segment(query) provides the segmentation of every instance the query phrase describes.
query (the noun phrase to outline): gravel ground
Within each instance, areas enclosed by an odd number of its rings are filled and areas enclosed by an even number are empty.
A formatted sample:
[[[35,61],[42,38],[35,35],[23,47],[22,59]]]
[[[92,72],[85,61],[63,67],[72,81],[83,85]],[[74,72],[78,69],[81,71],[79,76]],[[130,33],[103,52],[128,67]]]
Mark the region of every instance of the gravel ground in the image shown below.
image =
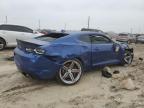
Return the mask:
[[[105,78],[101,76],[101,71],[99,70],[95,70],[84,74],[81,80],[78,84],[71,86],[66,86],[58,84],[55,80],[49,81],[38,81],[28,78],[24,77],[23,75],[19,73],[13,61],[9,61],[4,58],[11,57],[13,54],[13,49],[9,49],[2,51],[0,51],[0,108],[144,108],[144,61],[140,61],[138,57],[144,58],[144,45],[140,44],[137,45],[133,44],[132,46],[134,47],[135,51],[135,56],[134,60],[132,64],[128,66],[110,66],[110,67],[112,71],[116,70],[120,70],[120,74],[116,74],[118,75],[111,78]],[[133,82],[136,87],[134,90],[127,90],[120,87],[120,84],[124,76],[127,77],[131,78]]]

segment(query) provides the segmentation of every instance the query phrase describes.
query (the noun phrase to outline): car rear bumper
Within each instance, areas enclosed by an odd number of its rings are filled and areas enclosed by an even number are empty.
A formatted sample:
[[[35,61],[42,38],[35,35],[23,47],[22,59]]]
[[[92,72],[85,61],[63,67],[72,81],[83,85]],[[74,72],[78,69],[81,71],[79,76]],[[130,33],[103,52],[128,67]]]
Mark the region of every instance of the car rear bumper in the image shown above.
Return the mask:
[[[18,69],[24,74],[27,74],[37,79],[41,79],[43,80],[47,79],[51,79],[55,77],[56,75],[56,74],[61,66],[61,65],[55,62],[50,60],[46,57],[42,55],[38,55],[31,53],[27,53],[18,49],[17,47],[14,51],[14,60]]]

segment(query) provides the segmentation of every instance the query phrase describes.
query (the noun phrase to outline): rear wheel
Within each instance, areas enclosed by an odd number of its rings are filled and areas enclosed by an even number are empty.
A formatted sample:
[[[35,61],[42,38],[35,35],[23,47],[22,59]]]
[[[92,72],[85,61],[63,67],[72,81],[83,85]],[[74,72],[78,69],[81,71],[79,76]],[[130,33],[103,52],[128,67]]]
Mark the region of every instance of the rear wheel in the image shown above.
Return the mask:
[[[4,40],[0,38],[0,50],[3,50],[4,49],[6,44]]]
[[[64,84],[68,85],[72,85],[78,82],[80,79],[83,71],[81,62],[79,60],[75,59],[71,60],[68,60],[63,63],[63,65],[59,71],[58,76],[57,75],[58,80]]]

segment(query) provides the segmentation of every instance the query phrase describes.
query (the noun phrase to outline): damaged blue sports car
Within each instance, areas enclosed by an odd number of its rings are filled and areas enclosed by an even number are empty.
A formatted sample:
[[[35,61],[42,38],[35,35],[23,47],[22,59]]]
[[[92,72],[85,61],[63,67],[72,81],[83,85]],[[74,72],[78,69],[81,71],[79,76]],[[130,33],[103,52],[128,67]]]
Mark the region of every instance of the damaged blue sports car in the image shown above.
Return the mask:
[[[129,48],[129,46],[125,44],[121,44],[112,40],[103,34],[95,32],[73,32],[69,33],[52,33],[50,34],[37,37],[34,39],[22,41],[23,40],[17,40],[17,47],[14,51],[14,59],[17,67],[20,71],[22,74],[30,76],[34,78],[46,80],[44,79],[51,79],[56,77],[58,80],[64,84],[71,85],[77,83],[80,79],[82,75],[83,72],[91,69],[96,67],[109,65],[114,64],[129,64],[132,62],[133,58],[133,49]]]

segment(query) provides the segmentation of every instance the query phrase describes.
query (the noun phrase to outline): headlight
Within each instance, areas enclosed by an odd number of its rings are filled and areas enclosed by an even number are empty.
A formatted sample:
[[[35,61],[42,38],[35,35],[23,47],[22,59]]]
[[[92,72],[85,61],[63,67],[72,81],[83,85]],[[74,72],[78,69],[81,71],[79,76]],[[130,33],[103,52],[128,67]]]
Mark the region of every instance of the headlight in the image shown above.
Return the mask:
[[[36,48],[35,50],[34,48],[34,52],[37,54],[41,55],[45,53],[45,50],[44,50],[40,48]]]

